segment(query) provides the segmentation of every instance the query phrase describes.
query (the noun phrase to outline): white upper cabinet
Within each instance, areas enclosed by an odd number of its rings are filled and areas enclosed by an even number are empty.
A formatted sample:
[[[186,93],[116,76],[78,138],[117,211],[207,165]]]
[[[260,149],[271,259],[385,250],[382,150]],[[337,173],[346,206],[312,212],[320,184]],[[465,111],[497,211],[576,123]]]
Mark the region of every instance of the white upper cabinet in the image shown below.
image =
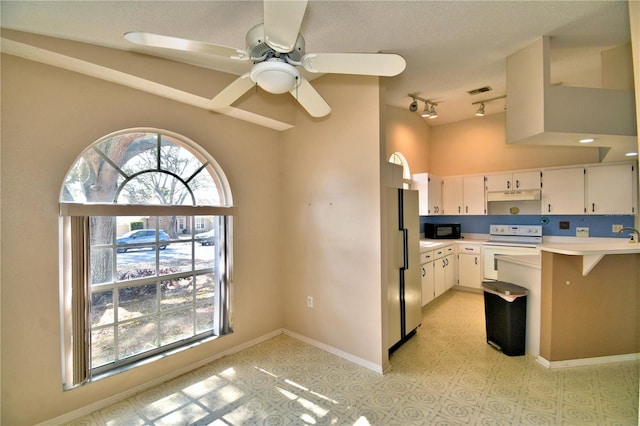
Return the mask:
[[[429,191],[429,208],[432,215],[442,215],[442,178],[437,176],[432,175],[429,179],[428,187]]]
[[[525,214],[562,215],[635,215],[638,211],[638,180],[636,162],[586,164],[546,169],[514,171],[487,175],[473,175],[446,177],[442,178],[441,194],[435,189],[428,188],[429,199],[432,193],[441,196],[441,209],[430,201],[431,214],[454,215],[486,215]],[[424,185],[428,187],[428,180]]]
[[[585,167],[573,167],[571,168],[556,169],[544,170],[542,180],[543,184],[542,189],[542,214],[559,215],[576,215],[585,213]]]
[[[490,174],[486,176],[486,181],[487,191],[491,192],[496,191],[522,190],[539,189],[541,181],[540,176],[540,171],[537,170],[533,171],[528,171],[498,174]]]
[[[586,167],[586,200],[587,214],[606,215],[637,214],[637,184],[636,169],[634,164],[612,164],[610,165],[590,165]]]
[[[442,190],[443,210],[443,214],[448,215],[486,215],[485,186],[484,175],[479,176],[449,177],[443,178]]]
[[[442,180],[440,177],[426,173],[420,173],[418,174],[414,174],[412,180],[412,189],[419,190],[419,215],[423,216],[430,215],[438,215],[442,214],[441,200],[442,186]]]
[[[448,215],[460,215],[463,211],[463,196],[462,177],[444,177],[442,185],[442,196],[443,214]]]
[[[463,181],[464,214],[473,215],[482,215],[486,214],[485,187],[485,178],[482,174],[481,176],[464,176]]]

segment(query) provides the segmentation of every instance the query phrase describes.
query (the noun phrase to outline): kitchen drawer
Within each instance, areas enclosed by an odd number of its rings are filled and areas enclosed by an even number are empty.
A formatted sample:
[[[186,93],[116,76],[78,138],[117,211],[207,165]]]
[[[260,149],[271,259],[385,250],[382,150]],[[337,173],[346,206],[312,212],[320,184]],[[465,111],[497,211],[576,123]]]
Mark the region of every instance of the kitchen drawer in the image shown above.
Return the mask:
[[[453,245],[450,245],[437,249],[434,250],[433,253],[434,254],[433,259],[435,260],[453,253],[454,249]]]
[[[481,252],[481,248],[483,248],[479,245],[459,244],[458,247],[458,253],[461,254],[480,254]]]
[[[424,251],[420,253],[420,264],[424,264],[430,262],[434,260],[434,251]]]

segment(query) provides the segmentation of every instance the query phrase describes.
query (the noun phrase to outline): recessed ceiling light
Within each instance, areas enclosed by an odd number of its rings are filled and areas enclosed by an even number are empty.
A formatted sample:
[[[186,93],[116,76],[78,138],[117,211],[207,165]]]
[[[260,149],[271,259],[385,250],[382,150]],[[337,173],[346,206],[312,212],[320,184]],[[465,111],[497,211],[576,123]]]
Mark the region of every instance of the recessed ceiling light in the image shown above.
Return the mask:
[[[591,143],[595,141],[595,139],[593,138],[584,138],[579,140],[579,143]]]
[[[629,152],[624,155],[630,157],[633,156],[637,156],[638,154],[638,152]]]

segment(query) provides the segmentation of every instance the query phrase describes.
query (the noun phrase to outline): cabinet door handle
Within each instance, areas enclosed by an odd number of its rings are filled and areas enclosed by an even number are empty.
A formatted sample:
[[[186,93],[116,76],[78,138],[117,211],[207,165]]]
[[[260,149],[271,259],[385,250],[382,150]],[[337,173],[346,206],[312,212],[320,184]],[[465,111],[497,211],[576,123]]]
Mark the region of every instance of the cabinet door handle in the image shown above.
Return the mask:
[[[470,248],[466,247],[465,250],[472,251],[473,249],[474,248]]]
[[[458,213],[461,213],[461,208],[462,207],[458,206]]]
[[[426,271],[424,267],[422,269],[422,277],[425,277],[426,273]]]
[[[465,206],[465,213],[468,213],[469,209],[468,210],[468,206]]]
[[[509,181],[507,181],[507,189],[510,189],[511,187],[511,182]]]
[[[548,212],[551,212],[551,206],[552,205],[548,204]]]
[[[475,264],[478,265],[478,257],[475,257],[474,260]]]
[[[520,187],[519,180],[516,180],[516,188],[519,188]]]
[[[592,212],[595,212],[595,203],[592,203]]]

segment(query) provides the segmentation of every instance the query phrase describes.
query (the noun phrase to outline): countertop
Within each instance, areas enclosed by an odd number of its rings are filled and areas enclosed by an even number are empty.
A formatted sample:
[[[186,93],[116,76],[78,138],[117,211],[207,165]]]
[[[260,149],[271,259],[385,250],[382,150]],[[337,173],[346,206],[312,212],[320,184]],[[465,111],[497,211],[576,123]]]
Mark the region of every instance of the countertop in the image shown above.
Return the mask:
[[[440,248],[453,244],[456,240],[437,240],[421,239],[420,242],[420,247],[421,251],[430,250],[432,250]]]
[[[636,243],[631,243],[626,240],[622,242],[606,243],[564,243],[543,243],[537,247],[541,250],[560,254],[571,255],[581,255],[585,256],[594,255],[623,254],[629,254],[640,253],[640,244]]]
[[[421,251],[438,249],[455,243],[458,244],[482,244],[487,241],[484,239],[466,239],[468,238],[460,239],[441,239],[443,240],[425,239],[424,238],[420,240],[420,247]]]

